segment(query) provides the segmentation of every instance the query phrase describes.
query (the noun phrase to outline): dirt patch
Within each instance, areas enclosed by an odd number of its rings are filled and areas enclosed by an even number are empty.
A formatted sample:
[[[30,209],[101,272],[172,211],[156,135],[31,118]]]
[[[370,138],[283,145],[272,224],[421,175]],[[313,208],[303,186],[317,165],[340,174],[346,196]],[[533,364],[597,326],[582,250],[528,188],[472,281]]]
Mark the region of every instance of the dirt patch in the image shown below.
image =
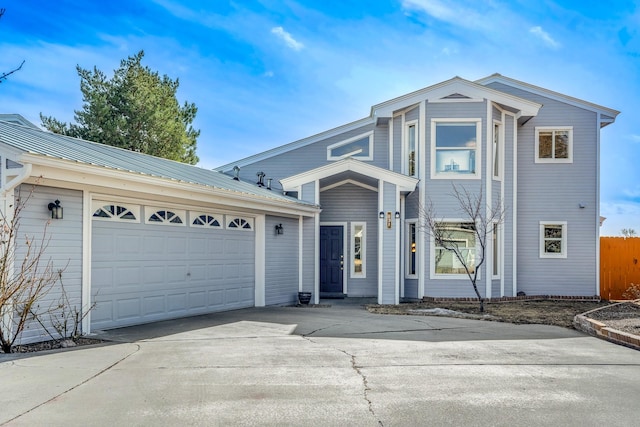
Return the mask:
[[[447,302],[430,302],[408,303],[397,305],[367,305],[367,310],[373,313],[384,314],[409,315],[433,315],[461,317],[506,322],[517,324],[542,324],[573,328],[573,316],[598,308],[609,306],[609,302],[549,300],[538,301],[485,302],[485,312],[480,314],[478,302],[453,301]],[[424,311],[437,308],[465,314],[463,315],[457,314]]]

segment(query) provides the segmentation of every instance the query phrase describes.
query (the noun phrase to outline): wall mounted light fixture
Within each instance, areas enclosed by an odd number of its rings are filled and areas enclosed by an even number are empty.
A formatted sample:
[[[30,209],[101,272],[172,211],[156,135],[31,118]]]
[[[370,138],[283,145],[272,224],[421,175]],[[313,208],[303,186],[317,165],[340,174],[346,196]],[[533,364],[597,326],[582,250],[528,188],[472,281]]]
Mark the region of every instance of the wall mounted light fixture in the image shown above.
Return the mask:
[[[380,211],[379,214],[379,218],[382,219],[384,218],[385,214],[383,211]]]
[[[51,218],[54,219],[63,219],[63,209],[60,205],[60,201],[59,200],[55,200],[55,201],[48,204],[48,208],[51,212]]]
[[[275,227],[275,234],[277,235],[281,235],[285,232],[284,231],[282,224],[276,224]]]
[[[395,217],[396,219],[400,219],[400,212],[398,211],[395,212]]]

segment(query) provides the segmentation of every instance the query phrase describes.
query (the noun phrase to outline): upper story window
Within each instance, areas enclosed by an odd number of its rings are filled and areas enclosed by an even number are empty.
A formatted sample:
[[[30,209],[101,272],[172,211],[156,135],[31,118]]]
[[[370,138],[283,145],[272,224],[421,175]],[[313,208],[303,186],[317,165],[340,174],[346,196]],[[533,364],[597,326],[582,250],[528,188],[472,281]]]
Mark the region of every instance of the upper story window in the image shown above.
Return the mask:
[[[502,155],[503,148],[501,130],[501,124],[494,122],[493,129],[493,177],[496,179],[500,179],[502,175],[502,167],[501,163],[503,154]]]
[[[417,122],[415,121],[405,123],[405,173],[410,176],[416,176],[416,149],[417,127]]]
[[[434,119],[431,123],[432,153],[432,178],[443,178],[462,179],[475,178],[479,176],[480,154],[480,137],[481,119]]]
[[[352,157],[361,160],[373,160],[373,131],[368,132],[331,145],[327,147],[327,160],[340,160],[348,157]]]
[[[573,145],[573,127],[535,127],[535,163],[572,163]]]
[[[567,221],[562,221],[553,222],[540,221],[540,258],[567,258]]]

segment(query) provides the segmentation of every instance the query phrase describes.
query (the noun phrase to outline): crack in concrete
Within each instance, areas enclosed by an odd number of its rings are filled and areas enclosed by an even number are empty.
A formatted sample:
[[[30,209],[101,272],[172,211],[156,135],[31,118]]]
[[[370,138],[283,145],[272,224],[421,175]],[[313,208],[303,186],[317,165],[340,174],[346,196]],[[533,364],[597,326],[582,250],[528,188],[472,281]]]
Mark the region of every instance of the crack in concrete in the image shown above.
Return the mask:
[[[367,406],[368,410],[377,422],[380,427],[384,426],[383,422],[379,419],[373,407],[373,402],[369,396],[369,392],[371,389],[368,384],[368,380],[366,376],[362,371],[361,367],[356,363],[356,356],[344,350],[338,348],[334,348],[335,350],[340,352],[344,354],[350,358],[351,367],[362,380],[363,388],[363,399],[367,402]],[[303,335],[302,338],[314,344],[320,344],[307,336]]]
[[[57,394],[51,398],[31,408],[0,424],[0,426],[6,425],[19,418],[56,399],[87,383],[108,371],[128,358],[139,351],[140,351],[140,345],[136,344],[136,350],[126,355],[112,364],[103,369],[90,377],[73,386],[68,389],[61,392]]]

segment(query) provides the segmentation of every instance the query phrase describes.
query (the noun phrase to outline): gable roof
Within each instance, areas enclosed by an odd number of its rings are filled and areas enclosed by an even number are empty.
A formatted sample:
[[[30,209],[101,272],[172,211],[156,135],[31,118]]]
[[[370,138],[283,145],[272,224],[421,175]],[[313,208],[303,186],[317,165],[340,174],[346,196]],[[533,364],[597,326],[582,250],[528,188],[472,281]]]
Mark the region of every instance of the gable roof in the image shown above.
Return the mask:
[[[336,135],[368,125],[376,124],[382,118],[391,118],[394,112],[416,105],[424,99],[434,102],[439,100],[458,101],[464,101],[468,100],[479,101],[486,98],[499,104],[507,106],[517,113],[517,117],[529,117],[537,114],[542,105],[532,101],[499,91],[459,77],[454,78],[392,99],[372,106],[368,117],[326,131],[307,138],[302,139],[229,163],[220,166],[214,169],[223,172],[230,172],[235,165],[240,167],[273,157],[283,153],[310,145]]]
[[[557,92],[521,81],[504,76],[498,73],[495,73],[491,75],[476,81],[477,84],[486,85],[496,82],[543,96],[598,113],[601,124],[601,128],[614,122],[616,117],[621,112],[616,110],[573,97]]]
[[[21,153],[16,160],[26,162],[48,164],[52,159],[62,167],[80,165],[87,167],[121,172],[128,174],[133,178],[142,176],[151,178],[159,184],[169,181],[207,187],[224,193],[251,196],[264,201],[269,200],[285,204],[311,207],[315,205],[300,201],[276,191],[272,191],[248,182],[238,181],[223,173],[115,147],[44,131],[34,126],[29,126],[0,120],[0,143],[12,148]]]

